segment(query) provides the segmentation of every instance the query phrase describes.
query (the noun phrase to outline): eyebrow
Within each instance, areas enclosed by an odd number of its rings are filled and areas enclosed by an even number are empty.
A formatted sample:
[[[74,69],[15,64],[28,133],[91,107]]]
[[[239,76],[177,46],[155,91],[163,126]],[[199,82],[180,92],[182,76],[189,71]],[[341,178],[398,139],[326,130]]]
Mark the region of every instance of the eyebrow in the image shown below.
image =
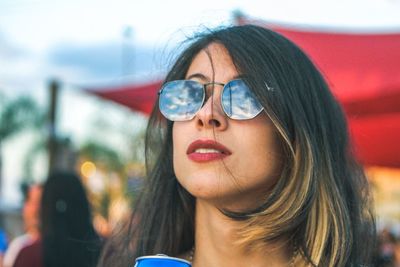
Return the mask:
[[[204,81],[209,81],[210,79],[204,75],[200,73],[195,73],[193,74],[192,74],[189,76],[184,79],[186,79],[191,80],[189,79],[197,78]]]
[[[184,79],[188,79],[189,80],[195,78],[205,81],[209,82],[211,80],[208,77],[203,74],[199,73],[194,73]],[[230,81],[233,80],[246,78],[246,75],[240,74],[238,74],[236,75],[230,79]]]

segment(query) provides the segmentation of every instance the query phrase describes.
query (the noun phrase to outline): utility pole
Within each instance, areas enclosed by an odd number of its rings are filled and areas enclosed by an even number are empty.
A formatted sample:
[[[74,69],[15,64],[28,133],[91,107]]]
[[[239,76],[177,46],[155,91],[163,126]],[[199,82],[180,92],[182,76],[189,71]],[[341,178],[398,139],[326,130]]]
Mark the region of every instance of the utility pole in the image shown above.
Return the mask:
[[[55,169],[56,165],[58,152],[57,131],[57,113],[58,97],[60,85],[57,80],[51,80],[49,84],[49,100],[48,123],[48,145],[49,167],[49,175]]]

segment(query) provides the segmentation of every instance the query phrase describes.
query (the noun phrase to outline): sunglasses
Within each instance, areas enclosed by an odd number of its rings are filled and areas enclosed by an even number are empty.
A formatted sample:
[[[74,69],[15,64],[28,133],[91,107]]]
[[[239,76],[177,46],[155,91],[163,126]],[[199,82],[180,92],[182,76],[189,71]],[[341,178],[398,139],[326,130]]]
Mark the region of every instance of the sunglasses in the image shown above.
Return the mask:
[[[221,93],[221,106],[224,112],[229,118],[237,120],[248,120],[257,116],[263,109],[262,105],[258,101],[244,81],[241,79],[235,79],[225,84],[215,82],[203,84],[197,81],[191,80],[177,80],[168,82],[164,84],[159,92],[159,108],[162,114],[168,119],[172,121],[186,121],[191,120],[202,107],[204,104],[206,97],[206,88],[210,85],[219,85],[224,87]]]

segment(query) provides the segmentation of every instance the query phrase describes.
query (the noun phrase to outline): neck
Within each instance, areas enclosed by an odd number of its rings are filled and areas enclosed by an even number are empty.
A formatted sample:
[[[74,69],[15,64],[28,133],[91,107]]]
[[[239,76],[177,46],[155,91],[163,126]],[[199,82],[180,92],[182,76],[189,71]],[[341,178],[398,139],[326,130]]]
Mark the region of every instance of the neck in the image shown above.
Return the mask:
[[[26,233],[32,237],[34,239],[38,239],[40,236],[40,232],[38,228],[36,227],[29,227],[26,229]]]
[[[243,226],[243,222],[232,220],[224,215],[213,205],[205,201],[197,200],[196,207],[195,230],[195,244],[193,262],[193,267],[213,267],[232,266],[230,267],[242,266],[263,267],[261,266],[277,267],[290,266],[292,253],[292,249],[284,245],[284,242],[269,243],[264,243],[260,245],[260,249],[254,250],[238,245],[239,238],[238,233]]]

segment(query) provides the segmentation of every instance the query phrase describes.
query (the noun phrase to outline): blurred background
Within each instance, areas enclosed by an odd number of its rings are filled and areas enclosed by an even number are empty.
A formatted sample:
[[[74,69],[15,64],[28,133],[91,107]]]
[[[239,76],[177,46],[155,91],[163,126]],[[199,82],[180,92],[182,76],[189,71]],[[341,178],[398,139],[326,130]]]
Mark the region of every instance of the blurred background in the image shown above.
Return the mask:
[[[9,241],[24,231],[21,213],[23,201],[22,188],[34,183],[43,183],[51,170],[59,168],[72,169],[79,173],[86,188],[93,211],[95,226],[101,235],[107,236],[120,220],[129,215],[129,208],[144,176],[144,135],[148,114],[154,101],[158,86],[180,48],[180,42],[195,32],[218,26],[248,23],[270,26],[299,41],[328,77],[331,69],[337,72],[327,79],[335,86],[335,79],[348,78],[353,88],[337,86],[335,93],[345,106],[359,157],[364,166],[374,190],[379,230],[398,239],[400,234],[400,160],[398,135],[400,137],[400,0],[302,0],[263,1],[249,0],[198,1],[156,0],[140,1],[126,0],[104,1],[0,0],[0,226]],[[307,38],[325,38],[325,34],[343,41],[340,53],[350,55],[354,53],[345,49],[349,44],[356,51],[366,49],[358,57],[373,59],[368,64],[349,59],[338,62],[342,69],[331,68],[323,61],[329,59],[321,54],[324,49],[328,51],[333,47],[320,48],[307,44]],[[368,76],[361,70],[354,75],[351,71],[344,74],[343,68],[356,69],[360,64],[377,71]]]

